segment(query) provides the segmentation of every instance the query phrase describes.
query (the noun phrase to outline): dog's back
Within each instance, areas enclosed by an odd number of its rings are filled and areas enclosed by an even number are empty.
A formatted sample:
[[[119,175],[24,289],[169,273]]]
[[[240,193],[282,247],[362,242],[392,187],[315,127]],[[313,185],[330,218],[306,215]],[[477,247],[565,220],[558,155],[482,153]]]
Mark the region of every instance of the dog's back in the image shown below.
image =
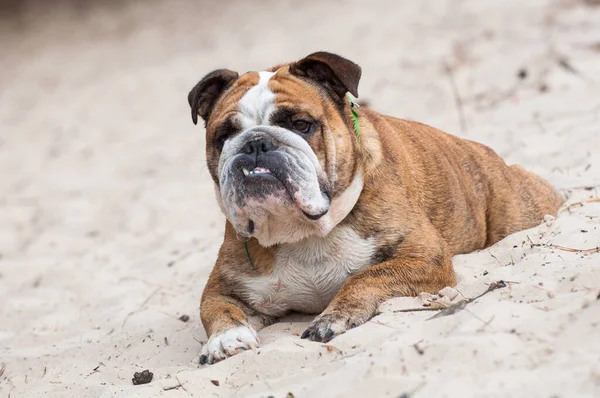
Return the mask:
[[[559,208],[564,201],[558,193],[547,181],[517,165],[506,166],[504,182],[498,184],[499,189],[513,190],[512,200],[508,204],[503,200],[504,196],[490,196],[490,204],[487,215],[488,221],[488,237],[486,247],[493,244],[514,232],[534,227],[542,222],[545,215],[556,215]]]
[[[424,124],[381,115],[369,110],[365,110],[366,115],[379,133],[382,140],[390,142],[389,148],[398,148],[398,153],[386,154],[393,157],[404,157],[404,170],[399,170],[405,191],[415,193],[409,200],[413,206],[420,207],[439,231],[453,254],[466,253],[492,245],[512,233],[533,227],[541,223],[547,213],[555,215],[563,200],[552,186],[544,180],[517,165],[509,166],[490,148],[484,145],[448,134]]]

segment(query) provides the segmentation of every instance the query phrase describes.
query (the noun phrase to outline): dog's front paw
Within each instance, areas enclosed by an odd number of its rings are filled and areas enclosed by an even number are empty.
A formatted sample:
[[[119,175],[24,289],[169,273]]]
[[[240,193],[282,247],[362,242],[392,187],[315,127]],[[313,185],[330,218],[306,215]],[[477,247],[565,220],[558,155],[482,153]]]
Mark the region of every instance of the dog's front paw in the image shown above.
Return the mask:
[[[349,329],[351,329],[365,322],[366,319],[342,313],[343,312],[331,312],[327,313],[323,313],[313,320],[301,337],[303,339],[307,339],[320,342],[327,342]]]
[[[201,365],[215,363],[246,350],[259,347],[259,339],[255,330],[247,326],[241,326],[224,330],[222,332],[211,335],[207,343],[202,348],[199,361]]]

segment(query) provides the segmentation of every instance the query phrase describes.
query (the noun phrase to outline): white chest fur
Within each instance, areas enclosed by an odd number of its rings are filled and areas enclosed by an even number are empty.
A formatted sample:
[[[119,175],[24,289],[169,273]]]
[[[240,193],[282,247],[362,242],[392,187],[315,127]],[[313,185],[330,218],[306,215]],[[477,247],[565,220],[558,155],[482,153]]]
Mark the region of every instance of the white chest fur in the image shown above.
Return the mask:
[[[262,313],[274,316],[280,316],[290,310],[306,313],[318,313],[325,309],[346,279],[352,274],[370,265],[376,248],[374,238],[362,239],[351,227],[337,227],[326,236],[321,238],[315,237],[308,238],[298,243],[282,245],[278,248],[274,270],[270,275],[249,279],[245,283],[250,304]]]

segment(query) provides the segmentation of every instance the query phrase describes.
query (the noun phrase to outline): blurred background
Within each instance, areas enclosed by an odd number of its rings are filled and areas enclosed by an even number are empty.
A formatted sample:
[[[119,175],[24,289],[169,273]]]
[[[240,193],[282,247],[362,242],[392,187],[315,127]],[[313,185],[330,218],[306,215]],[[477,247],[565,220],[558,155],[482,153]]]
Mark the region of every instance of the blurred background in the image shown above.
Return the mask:
[[[48,391],[40,375],[49,361],[61,361],[60,374],[89,372],[82,357],[113,364],[104,376],[109,384],[129,383],[130,370],[118,370],[142,358],[144,366],[180,366],[194,359],[204,335],[198,319],[198,300],[222,238],[223,222],[205,166],[203,128],[192,124],[186,94],[202,76],[215,69],[259,70],[321,50],[339,53],[363,66],[360,101],[383,113],[424,122],[454,134],[488,144],[510,163],[519,163],[545,177],[562,190],[600,185],[600,6],[594,0],[400,0],[242,1],[157,0],[135,1],[1,0],[0,9],[0,357],[12,364],[0,381],[7,390]],[[171,348],[149,356],[140,341],[147,336],[169,336]],[[192,318],[186,326],[176,319],[184,313]]]

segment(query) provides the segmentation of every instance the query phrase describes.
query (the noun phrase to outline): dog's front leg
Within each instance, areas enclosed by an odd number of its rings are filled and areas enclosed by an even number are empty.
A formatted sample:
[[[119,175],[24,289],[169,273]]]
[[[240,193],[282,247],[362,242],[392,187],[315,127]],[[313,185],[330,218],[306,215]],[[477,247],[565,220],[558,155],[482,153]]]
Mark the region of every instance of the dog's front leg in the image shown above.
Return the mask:
[[[200,357],[200,364],[212,364],[246,350],[257,348],[260,342],[257,330],[274,322],[274,318],[269,317],[252,310],[239,300],[221,292],[221,286],[218,282],[217,270],[214,270],[209,279],[201,300],[201,319],[209,339],[202,349]]]
[[[301,337],[317,341],[326,342],[350,329],[366,322],[374,315],[379,305],[384,301],[391,298],[401,296],[415,296],[422,292],[434,293],[447,286],[454,286],[456,282],[450,256],[443,243],[436,248],[421,248],[420,252],[399,253],[396,257],[384,262],[369,267],[351,276],[342,286],[340,290],[328,307],[312,322]]]

